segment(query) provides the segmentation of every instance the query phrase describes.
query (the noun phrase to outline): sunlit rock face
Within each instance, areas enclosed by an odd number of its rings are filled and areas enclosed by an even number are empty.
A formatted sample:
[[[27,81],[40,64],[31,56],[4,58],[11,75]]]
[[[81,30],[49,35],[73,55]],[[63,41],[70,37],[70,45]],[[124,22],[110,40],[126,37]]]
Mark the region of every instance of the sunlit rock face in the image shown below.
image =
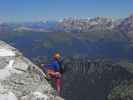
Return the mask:
[[[1,41],[0,42],[0,100],[63,100],[55,95],[54,96],[55,92],[44,78],[45,74],[35,65],[29,60],[26,58],[18,51],[16,49]]]

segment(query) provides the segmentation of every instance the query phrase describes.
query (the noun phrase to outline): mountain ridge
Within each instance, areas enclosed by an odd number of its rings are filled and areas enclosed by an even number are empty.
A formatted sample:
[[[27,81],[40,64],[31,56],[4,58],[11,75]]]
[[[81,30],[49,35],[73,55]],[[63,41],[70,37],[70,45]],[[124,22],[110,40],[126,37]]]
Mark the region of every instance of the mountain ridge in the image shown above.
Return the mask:
[[[85,19],[81,18],[73,17],[64,18],[63,20],[55,21],[45,21],[33,22],[11,23],[4,23],[4,22],[0,24],[0,30],[5,29],[3,28],[9,27],[14,30],[16,30],[22,27],[25,27],[25,29],[21,29],[23,32],[23,30],[26,31],[30,31],[32,30],[28,30],[29,28],[34,30],[32,31],[42,30],[44,29],[44,33],[45,31],[46,30],[51,32],[52,30],[53,32],[56,31],[73,32],[73,31],[76,32],[88,32],[94,28],[95,29],[104,30],[108,29],[106,30],[111,30],[117,28],[117,29],[121,29],[122,30],[124,26],[125,28],[123,29],[128,31],[132,30],[133,26],[133,14],[129,15],[128,17],[120,19],[114,19],[110,17],[102,16],[98,16],[94,18]],[[10,26],[15,26],[13,27]]]

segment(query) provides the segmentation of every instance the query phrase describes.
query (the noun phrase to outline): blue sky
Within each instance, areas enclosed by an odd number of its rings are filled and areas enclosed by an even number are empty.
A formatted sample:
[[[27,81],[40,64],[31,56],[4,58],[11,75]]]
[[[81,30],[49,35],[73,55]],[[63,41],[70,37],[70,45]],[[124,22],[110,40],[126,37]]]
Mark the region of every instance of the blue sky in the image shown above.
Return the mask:
[[[13,21],[17,22],[22,21],[31,21],[48,20],[56,20],[64,18],[64,17],[75,16],[83,18],[99,16],[111,16],[115,18],[125,17],[132,13],[133,13],[133,0],[0,0],[0,21],[4,21],[8,22],[9,21],[13,22]]]

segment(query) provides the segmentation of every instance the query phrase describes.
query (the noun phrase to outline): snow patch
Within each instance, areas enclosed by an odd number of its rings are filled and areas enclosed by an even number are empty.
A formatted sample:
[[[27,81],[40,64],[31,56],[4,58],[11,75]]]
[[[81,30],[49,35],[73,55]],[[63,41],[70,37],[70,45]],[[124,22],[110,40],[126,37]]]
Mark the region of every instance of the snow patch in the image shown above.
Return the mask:
[[[0,100],[17,100],[17,97],[11,92],[7,92],[9,93],[1,94],[0,95]]]
[[[13,66],[14,60],[10,60],[8,65],[3,69],[0,70],[0,80],[4,80],[5,78],[11,75],[11,72],[10,72],[13,68]],[[1,100],[1,99],[0,98],[0,100]]]
[[[15,56],[15,53],[13,51],[5,49],[0,49],[0,57],[13,56]]]
[[[41,100],[48,100],[48,96],[39,92],[34,92],[33,94],[36,98],[38,100],[38,99]]]

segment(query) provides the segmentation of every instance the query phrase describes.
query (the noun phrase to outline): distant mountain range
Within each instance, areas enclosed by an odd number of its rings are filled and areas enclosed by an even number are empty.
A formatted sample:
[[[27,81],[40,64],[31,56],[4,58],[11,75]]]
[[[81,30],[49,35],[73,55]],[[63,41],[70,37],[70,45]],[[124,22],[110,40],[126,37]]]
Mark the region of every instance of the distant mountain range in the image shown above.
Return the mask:
[[[107,30],[112,30],[117,29],[125,32],[129,32],[133,31],[133,15],[130,15],[129,17],[122,19],[113,20],[111,17],[98,17],[90,19],[83,19],[71,18],[73,17],[65,19],[61,22],[59,23],[58,27],[59,27],[63,30],[67,32],[73,32],[71,31],[82,32],[88,32],[96,30],[100,31]]]
[[[51,31],[51,28],[55,26],[56,22],[57,21],[49,21],[43,22],[44,21],[40,22],[31,22],[17,23],[1,23],[0,26],[0,30],[1,34],[2,32],[6,32],[10,31],[8,32],[15,31],[29,31],[38,32],[43,31],[41,32],[45,31],[43,32],[47,31]]]
[[[130,15],[129,17],[122,19],[113,20],[111,17],[99,17],[88,19],[82,19],[73,17],[69,17],[64,19],[60,21],[47,21],[33,22],[17,23],[1,23],[0,26],[0,32],[11,30],[18,31],[48,31],[53,32],[57,31],[68,32],[83,32],[100,31],[112,30],[116,29],[121,30],[121,31],[129,33],[133,31],[133,15]]]
[[[0,33],[7,33],[12,31],[19,32],[60,32],[69,33],[75,37],[75,38],[80,39],[92,41],[99,40],[106,40],[121,41],[125,40],[131,43],[132,45],[133,39],[133,14],[126,18],[114,20],[110,17],[99,17],[88,19],[81,19],[73,17],[66,18],[60,21],[46,21],[34,22],[16,23],[1,23],[0,26]]]
[[[57,25],[61,28],[60,29],[66,32],[89,32],[95,30],[99,30],[112,29],[114,26],[113,20],[111,18],[103,17],[98,17],[91,19],[83,19],[71,18],[72,17],[65,19]]]
[[[22,31],[30,32],[28,31],[35,32],[58,32],[73,33],[77,33],[77,36],[81,34],[80,33],[86,37],[87,34],[87,38],[95,38],[105,39],[105,36],[108,40],[108,38],[112,39],[110,38],[115,39],[116,37],[120,37],[116,39],[122,39],[123,37],[131,42],[133,42],[133,15],[131,15],[127,17],[128,18],[114,20],[110,17],[98,17],[90,19],[81,19],[73,17],[66,18],[61,21],[46,21],[34,22],[16,23],[1,23],[0,26],[0,33],[3,33],[8,32],[6,33],[13,31],[24,32]],[[113,35],[113,38],[112,37]]]

